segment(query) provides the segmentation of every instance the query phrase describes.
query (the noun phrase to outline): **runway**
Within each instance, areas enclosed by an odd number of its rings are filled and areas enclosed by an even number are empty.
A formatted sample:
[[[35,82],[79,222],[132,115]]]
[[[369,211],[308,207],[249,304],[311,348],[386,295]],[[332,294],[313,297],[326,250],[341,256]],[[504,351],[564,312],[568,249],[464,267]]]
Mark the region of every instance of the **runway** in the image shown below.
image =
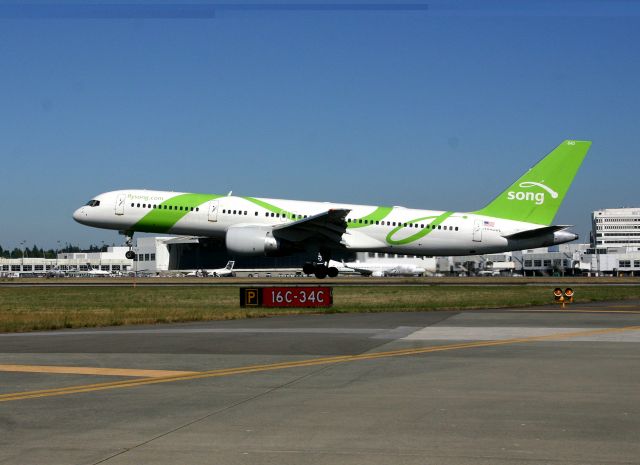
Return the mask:
[[[640,453],[640,302],[578,304],[564,313],[556,307],[456,312],[325,314],[187,324],[86,329],[0,335],[0,464],[208,464],[547,464],[638,464]]]

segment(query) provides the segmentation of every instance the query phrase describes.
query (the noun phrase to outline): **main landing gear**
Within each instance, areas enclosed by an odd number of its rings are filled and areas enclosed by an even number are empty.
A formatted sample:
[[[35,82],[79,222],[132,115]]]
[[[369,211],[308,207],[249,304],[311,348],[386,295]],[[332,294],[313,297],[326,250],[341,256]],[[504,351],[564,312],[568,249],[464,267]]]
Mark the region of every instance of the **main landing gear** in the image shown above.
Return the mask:
[[[303,273],[308,275],[313,274],[319,279],[323,279],[327,277],[333,278],[338,276],[338,269],[335,267],[328,267],[328,261],[324,262],[319,254],[319,262],[308,262],[303,265]]]
[[[119,233],[123,234],[126,238],[125,245],[130,249],[125,253],[125,257],[128,259],[134,259],[135,257],[135,252],[132,250],[133,246],[133,232],[122,232],[122,231]]]

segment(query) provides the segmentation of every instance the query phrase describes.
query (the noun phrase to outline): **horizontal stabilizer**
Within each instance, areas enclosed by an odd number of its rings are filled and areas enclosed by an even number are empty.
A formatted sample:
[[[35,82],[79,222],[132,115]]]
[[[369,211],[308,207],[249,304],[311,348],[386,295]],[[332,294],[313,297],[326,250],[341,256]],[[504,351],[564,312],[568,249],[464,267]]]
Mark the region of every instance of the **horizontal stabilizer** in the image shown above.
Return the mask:
[[[571,225],[553,225],[544,227],[532,229],[508,235],[503,235],[503,237],[513,240],[518,240],[529,239],[542,236],[546,234],[552,234],[558,231],[561,231],[571,227]]]

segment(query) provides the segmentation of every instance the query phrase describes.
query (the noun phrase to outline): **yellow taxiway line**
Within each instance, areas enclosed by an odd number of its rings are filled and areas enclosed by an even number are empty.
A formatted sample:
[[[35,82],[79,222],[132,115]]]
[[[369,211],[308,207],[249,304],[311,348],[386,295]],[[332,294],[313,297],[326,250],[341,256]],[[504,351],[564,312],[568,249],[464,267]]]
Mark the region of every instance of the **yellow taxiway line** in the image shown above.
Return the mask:
[[[66,374],[94,375],[107,376],[141,377],[150,378],[158,378],[176,375],[187,375],[199,372],[189,371],[155,370],[137,369],[102,368],[96,367],[53,366],[25,365],[18,365],[2,364],[0,367],[0,372],[20,372],[43,373]]]
[[[624,327],[559,333],[543,336],[463,343],[415,348],[381,352],[363,353],[365,354],[327,357],[295,361],[212,370],[185,374],[174,374],[167,376],[152,378],[145,378],[112,382],[73,386],[43,390],[11,393],[0,395],[0,402],[4,402],[34,398],[59,396],[71,394],[132,387],[204,378],[218,377],[302,367],[307,367],[377,359],[391,357],[416,355],[454,350],[498,346],[541,341],[557,340],[592,335],[597,335],[640,330],[640,326],[630,326]]]

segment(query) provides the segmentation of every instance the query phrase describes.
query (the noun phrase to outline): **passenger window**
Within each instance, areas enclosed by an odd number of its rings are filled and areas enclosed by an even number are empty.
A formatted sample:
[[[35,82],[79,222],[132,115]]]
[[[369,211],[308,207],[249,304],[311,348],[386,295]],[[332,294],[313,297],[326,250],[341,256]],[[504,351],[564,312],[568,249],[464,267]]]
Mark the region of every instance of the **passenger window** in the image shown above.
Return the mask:
[[[255,215],[256,216],[258,216],[258,212],[256,210]]]
[[[199,211],[199,207],[196,207],[196,211]]]
[[[438,229],[440,230],[441,229],[441,225],[438,225],[437,228]]]
[[[244,211],[244,212],[245,217],[248,213],[247,211]]]
[[[165,205],[164,204],[163,209],[168,209],[168,207],[169,206]]]
[[[458,231],[459,228],[457,227],[455,227],[455,231]]]
[[[134,203],[133,204],[132,202],[131,207],[134,207]]]

